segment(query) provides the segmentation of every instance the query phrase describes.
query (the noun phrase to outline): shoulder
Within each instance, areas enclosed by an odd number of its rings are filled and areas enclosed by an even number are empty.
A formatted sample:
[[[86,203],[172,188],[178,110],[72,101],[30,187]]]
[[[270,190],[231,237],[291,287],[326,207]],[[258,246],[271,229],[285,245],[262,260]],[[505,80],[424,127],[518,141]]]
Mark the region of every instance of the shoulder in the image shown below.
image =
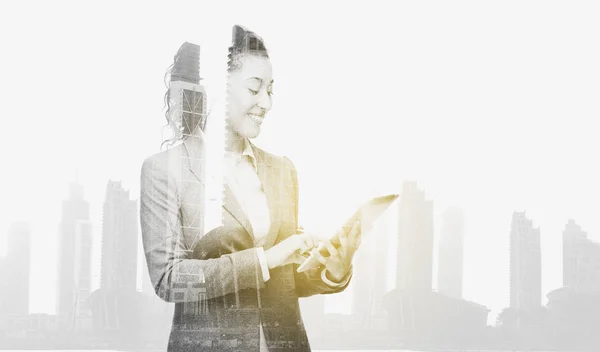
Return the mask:
[[[151,155],[144,159],[141,168],[142,177],[147,176],[152,176],[157,177],[162,176],[166,177],[170,175],[178,175],[181,171],[181,165],[184,158],[184,153],[183,144],[178,145],[168,149]]]
[[[281,170],[288,170],[295,173],[296,169],[294,164],[290,158],[284,155],[278,155],[264,150],[255,146],[259,153],[262,153],[264,159],[268,161],[271,166],[275,166]]]

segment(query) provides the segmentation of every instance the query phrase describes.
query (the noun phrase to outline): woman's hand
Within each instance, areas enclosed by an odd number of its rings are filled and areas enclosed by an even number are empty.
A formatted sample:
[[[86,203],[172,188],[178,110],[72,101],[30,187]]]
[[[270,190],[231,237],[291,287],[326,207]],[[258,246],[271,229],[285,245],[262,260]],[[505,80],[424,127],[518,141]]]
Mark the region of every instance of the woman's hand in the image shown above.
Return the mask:
[[[308,257],[303,255],[312,249],[317,242],[314,236],[309,234],[294,234],[283,241],[265,251],[268,268],[271,269],[293,263],[300,264]]]
[[[337,250],[329,240],[322,242],[323,246],[327,249],[330,254],[327,258],[320,251],[316,251],[316,257],[318,261],[326,267],[328,274],[333,281],[338,282],[342,280],[347,274],[351,266],[353,257],[361,243],[361,225],[359,221],[356,221],[351,229],[348,233],[341,228],[338,233],[341,246]]]

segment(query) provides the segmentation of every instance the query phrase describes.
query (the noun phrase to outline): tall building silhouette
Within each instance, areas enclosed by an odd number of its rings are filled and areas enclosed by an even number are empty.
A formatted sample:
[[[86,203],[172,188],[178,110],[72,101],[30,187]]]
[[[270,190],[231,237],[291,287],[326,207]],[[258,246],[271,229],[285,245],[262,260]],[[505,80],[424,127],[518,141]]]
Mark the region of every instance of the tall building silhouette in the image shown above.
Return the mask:
[[[563,240],[563,286],[567,286],[577,292],[587,292],[600,290],[600,244],[589,239],[588,234],[581,229],[573,219],[569,219],[562,234]]]
[[[399,207],[397,254],[396,287],[401,290],[431,292],[432,288],[433,244],[433,202],[425,198],[424,191],[418,188],[417,182],[405,181],[403,187]]]
[[[424,191],[419,189],[416,182],[405,182],[400,201],[397,258],[396,289],[386,294],[383,301],[389,313],[388,320],[389,328],[396,332],[398,336],[413,337],[419,336],[423,337],[428,336],[435,339],[436,334],[444,334],[461,338],[466,330],[477,334],[486,326],[489,309],[479,304],[462,299],[462,240],[464,229],[464,219],[459,209],[451,208],[444,213],[444,224],[440,254],[439,289],[444,292],[432,292],[433,246],[433,202],[426,199]],[[461,280],[457,283],[448,282],[457,276]]]
[[[2,261],[2,282],[0,285],[0,316],[13,315],[25,315],[29,314],[29,305],[31,246],[31,229],[29,223],[25,222],[16,222],[11,224],[8,232],[6,257]]]
[[[540,228],[533,228],[533,222],[525,216],[525,212],[518,212],[514,211],[512,217],[512,221],[510,235],[510,307],[515,309],[522,310],[534,309],[541,306],[542,293],[541,282],[541,259]]]
[[[69,186],[69,197],[62,202],[62,216],[59,228],[58,261],[58,280],[56,302],[56,314],[60,328],[75,329],[83,328],[91,314],[85,305],[85,301],[89,297],[91,288],[91,263],[92,241],[92,229],[89,217],[89,203],[83,199],[84,191],[83,186],[73,181]]]
[[[394,203],[377,221],[369,233],[363,234],[361,245],[356,254],[353,266],[354,273],[351,285],[352,291],[352,315],[360,328],[376,330],[386,328],[387,322],[387,312],[382,302],[384,296],[387,291],[388,257],[388,249],[395,229],[394,222],[399,203]],[[363,212],[363,220],[371,215]]]
[[[123,188],[120,181],[109,181],[107,185],[106,196],[103,208],[101,261],[101,277],[100,288],[112,291],[136,291],[137,281],[137,256],[138,252],[137,201],[129,199],[129,192]]]
[[[438,256],[438,292],[449,297],[460,299],[462,298],[463,284],[463,264],[465,221],[464,216],[460,209],[453,207],[449,207],[442,215],[441,233]]]

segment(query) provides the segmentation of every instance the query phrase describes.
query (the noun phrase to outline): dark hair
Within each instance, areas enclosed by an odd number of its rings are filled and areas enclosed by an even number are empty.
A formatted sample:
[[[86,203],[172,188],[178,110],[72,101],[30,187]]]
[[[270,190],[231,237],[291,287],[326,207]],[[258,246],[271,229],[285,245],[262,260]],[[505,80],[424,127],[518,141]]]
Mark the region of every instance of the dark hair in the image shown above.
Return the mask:
[[[164,77],[164,82],[167,89],[164,96],[165,119],[168,121],[164,128],[170,127],[173,133],[173,137],[162,142],[161,149],[165,144],[171,146],[178,141],[183,139],[195,132],[196,128],[203,128],[206,121],[207,115],[204,111],[200,114],[185,114],[181,118],[173,118],[171,111],[171,81],[176,80],[197,84],[200,82],[199,69],[199,62],[200,46],[185,42],[179,49],[174,57],[174,61],[168,68]]]

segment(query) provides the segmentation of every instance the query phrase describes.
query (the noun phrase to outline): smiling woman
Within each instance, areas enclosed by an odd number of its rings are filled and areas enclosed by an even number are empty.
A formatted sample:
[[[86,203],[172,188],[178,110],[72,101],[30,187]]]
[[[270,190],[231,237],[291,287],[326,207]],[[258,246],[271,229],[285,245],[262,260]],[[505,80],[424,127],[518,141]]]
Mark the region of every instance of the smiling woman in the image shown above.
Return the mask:
[[[227,148],[241,153],[243,145],[239,142],[247,138],[255,138],[259,135],[262,122],[272,106],[273,84],[273,75],[271,62],[265,47],[260,39],[252,35],[245,35],[243,28],[237,26],[234,30],[234,46],[230,47],[228,67],[228,78],[227,91],[228,95],[227,114]]]
[[[178,130],[182,143],[146,159],[142,167],[141,180],[140,215],[144,250],[152,284],[157,295],[166,301],[176,303],[168,351],[209,350],[264,351],[279,347],[295,351],[311,351],[300,313],[299,297],[340,292],[348,286],[352,275],[352,260],[360,230],[357,225],[343,233],[342,246],[337,248],[325,240],[331,256],[318,255],[321,266],[301,273],[297,272],[298,265],[306,259],[305,253],[316,246],[318,237],[332,237],[298,233],[298,179],[294,164],[287,158],[271,154],[254,145],[250,140],[257,137],[273,102],[273,75],[270,59],[261,38],[240,26],[234,26],[233,44],[229,49],[226,122],[224,160],[224,178],[222,206],[216,208],[223,218],[219,226],[208,225],[205,214],[210,205],[205,194],[215,192],[210,187],[211,174],[206,169],[209,144],[200,122],[183,129],[181,123],[170,124]]]

